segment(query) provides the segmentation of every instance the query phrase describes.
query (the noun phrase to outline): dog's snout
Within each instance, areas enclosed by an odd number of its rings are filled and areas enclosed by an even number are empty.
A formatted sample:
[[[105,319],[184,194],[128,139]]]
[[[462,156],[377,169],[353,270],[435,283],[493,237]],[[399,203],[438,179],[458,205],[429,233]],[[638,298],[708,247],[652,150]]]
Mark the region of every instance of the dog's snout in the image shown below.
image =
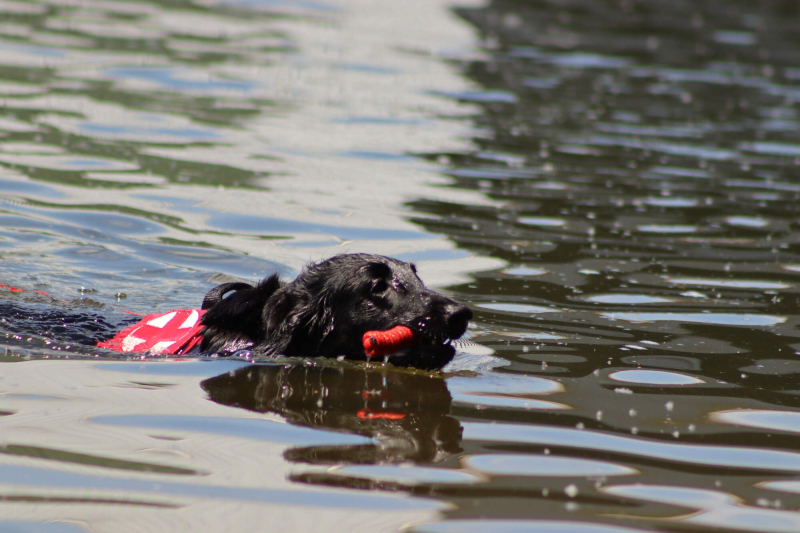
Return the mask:
[[[448,338],[455,339],[463,335],[467,328],[469,322],[473,316],[473,312],[467,307],[451,300],[445,307],[445,314],[447,322]]]

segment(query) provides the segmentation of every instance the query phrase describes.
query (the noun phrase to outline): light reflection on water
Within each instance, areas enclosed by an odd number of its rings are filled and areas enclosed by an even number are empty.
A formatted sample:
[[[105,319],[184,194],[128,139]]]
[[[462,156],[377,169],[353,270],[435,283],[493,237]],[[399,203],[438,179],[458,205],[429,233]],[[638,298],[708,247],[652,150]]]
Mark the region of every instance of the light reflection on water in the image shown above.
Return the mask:
[[[0,3],[0,226],[1,283],[49,293],[2,293],[4,310],[29,309],[31,320],[0,323],[4,368],[0,376],[0,527],[58,531],[58,519],[116,532],[138,523],[152,530],[201,529],[224,524],[330,525],[333,530],[494,531],[610,532],[696,530],[797,531],[800,506],[797,403],[800,344],[797,313],[798,83],[793,23],[799,13],[792,3],[697,2],[687,5],[640,0],[618,4],[497,1],[451,11],[438,3],[234,1],[69,3],[41,0]],[[248,361],[102,361],[99,351],[57,336],[71,328],[112,328],[126,319],[121,310],[141,312],[197,306],[204,292],[218,283],[277,272],[290,277],[307,261],[346,251],[370,251],[418,262],[424,280],[469,303],[477,317],[444,376],[345,363],[290,361],[250,366]],[[53,308],[82,312],[83,320],[40,331]]]

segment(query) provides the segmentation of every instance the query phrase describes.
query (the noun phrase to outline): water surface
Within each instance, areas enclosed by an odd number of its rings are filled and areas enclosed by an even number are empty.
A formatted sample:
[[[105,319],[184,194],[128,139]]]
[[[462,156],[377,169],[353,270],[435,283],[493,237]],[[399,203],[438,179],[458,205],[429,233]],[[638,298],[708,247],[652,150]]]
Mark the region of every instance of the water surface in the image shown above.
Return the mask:
[[[800,59],[796,49],[798,9],[793,2],[530,2],[498,0],[485,4],[233,1],[73,3],[45,0],[0,3],[0,244],[2,283],[30,291],[0,293],[6,309],[25,310],[29,317],[0,323],[4,362],[0,382],[0,528],[24,531],[226,530],[238,529],[454,532],[525,531],[596,533],[707,531],[793,532],[800,530],[800,375],[798,205]],[[290,278],[309,260],[359,250],[418,262],[423,280],[469,305],[476,316],[454,362],[440,374],[325,361],[120,360],[74,341],[119,326],[127,315],[196,306],[215,283],[279,273]],[[52,308],[98,317],[41,331]]]

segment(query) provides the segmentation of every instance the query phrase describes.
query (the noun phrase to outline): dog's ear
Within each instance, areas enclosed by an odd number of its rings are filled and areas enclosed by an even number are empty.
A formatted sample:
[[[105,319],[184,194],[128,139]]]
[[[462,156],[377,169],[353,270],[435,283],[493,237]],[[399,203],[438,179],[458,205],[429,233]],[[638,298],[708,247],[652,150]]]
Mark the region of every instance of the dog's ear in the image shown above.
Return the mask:
[[[264,309],[264,322],[267,326],[271,354],[296,355],[318,353],[322,345],[333,330],[333,309],[324,293],[309,297],[308,293],[294,290],[289,286],[275,294]]]
[[[374,279],[385,279],[391,276],[391,269],[387,264],[379,262],[371,262],[366,266],[367,274]]]
[[[262,319],[269,337],[275,338],[285,336],[283,330],[291,331],[294,327],[297,320],[292,316],[298,314],[298,309],[304,305],[297,293],[288,287],[283,290],[278,291],[270,298],[268,304],[263,307],[262,314]]]
[[[210,291],[205,300],[203,306],[210,305],[202,320],[202,324],[217,334],[225,333],[246,338],[255,342],[264,338],[265,334],[264,324],[262,320],[262,311],[268,300],[280,287],[280,282],[277,274],[273,274],[254,287],[246,284],[224,284]],[[224,294],[233,290],[237,292],[223,299]]]

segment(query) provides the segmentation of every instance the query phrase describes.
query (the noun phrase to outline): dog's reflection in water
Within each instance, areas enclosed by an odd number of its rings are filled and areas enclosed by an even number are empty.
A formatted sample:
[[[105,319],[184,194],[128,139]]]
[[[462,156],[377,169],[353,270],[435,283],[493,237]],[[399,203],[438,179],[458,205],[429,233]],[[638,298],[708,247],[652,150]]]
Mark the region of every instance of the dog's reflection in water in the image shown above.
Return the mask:
[[[375,443],[358,445],[297,447],[286,450],[285,457],[290,461],[314,464],[369,464],[407,462],[427,463],[440,461],[461,451],[460,445],[462,429],[458,421],[449,414],[452,399],[443,377],[434,374],[370,365],[315,361],[281,365],[255,365],[206,380],[200,384],[214,402],[255,411],[277,413],[293,424],[352,433],[372,437]]]

